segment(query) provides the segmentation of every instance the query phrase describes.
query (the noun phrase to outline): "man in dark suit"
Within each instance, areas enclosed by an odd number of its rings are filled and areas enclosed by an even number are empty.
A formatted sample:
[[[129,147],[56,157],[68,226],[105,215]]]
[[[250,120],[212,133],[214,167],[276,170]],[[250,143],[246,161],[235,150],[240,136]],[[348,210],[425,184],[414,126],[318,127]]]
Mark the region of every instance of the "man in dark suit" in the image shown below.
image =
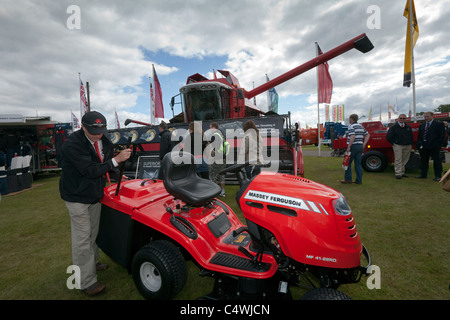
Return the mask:
[[[445,128],[443,123],[433,119],[433,112],[426,112],[424,115],[425,123],[420,124],[418,135],[418,140],[416,144],[421,157],[421,175],[415,178],[426,178],[428,170],[430,157],[432,157],[435,177],[433,181],[439,181],[442,174],[442,163],[440,159],[440,149],[444,142],[445,138]]]

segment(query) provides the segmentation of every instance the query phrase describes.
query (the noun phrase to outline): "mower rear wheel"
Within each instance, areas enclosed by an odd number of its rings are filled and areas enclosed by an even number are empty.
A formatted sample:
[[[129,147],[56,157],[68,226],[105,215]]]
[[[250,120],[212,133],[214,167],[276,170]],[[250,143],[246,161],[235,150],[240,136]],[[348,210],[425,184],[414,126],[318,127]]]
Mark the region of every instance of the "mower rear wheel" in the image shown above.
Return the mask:
[[[165,240],[157,240],[141,248],[134,257],[132,263],[132,274],[134,282],[138,290],[145,299],[159,300],[164,298],[164,300],[173,298],[183,287],[187,278],[187,270],[186,263],[183,256],[177,247],[170,242]]]
[[[350,300],[352,299],[342,292],[335,289],[329,288],[317,288],[309,291],[300,299],[303,300]]]

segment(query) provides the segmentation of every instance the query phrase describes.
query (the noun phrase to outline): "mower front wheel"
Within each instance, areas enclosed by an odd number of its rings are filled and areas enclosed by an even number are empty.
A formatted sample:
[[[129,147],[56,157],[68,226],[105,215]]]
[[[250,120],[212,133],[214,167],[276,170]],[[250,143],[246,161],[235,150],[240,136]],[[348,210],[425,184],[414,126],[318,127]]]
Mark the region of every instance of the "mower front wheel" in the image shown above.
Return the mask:
[[[138,290],[145,299],[159,300],[164,299],[164,300],[173,298],[183,287],[187,278],[187,269],[185,260],[178,248],[168,241],[164,240],[157,240],[141,248],[134,257],[132,263],[132,276],[135,284]]]

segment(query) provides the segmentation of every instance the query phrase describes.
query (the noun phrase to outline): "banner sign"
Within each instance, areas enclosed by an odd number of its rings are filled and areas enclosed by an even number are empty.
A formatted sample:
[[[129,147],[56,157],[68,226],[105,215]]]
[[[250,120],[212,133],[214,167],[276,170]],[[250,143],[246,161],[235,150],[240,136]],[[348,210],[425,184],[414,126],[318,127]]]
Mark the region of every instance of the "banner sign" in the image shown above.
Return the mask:
[[[138,144],[159,143],[160,141],[159,129],[157,125],[153,126],[146,126],[130,128],[114,129],[109,130],[107,135],[113,144],[123,145],[127,143],[129,137],[132,136],[131,144]],[[279,137],[284,134],[285,120],[288,119],[288,116],[277,115],[277,116],[256,117],[251,119],[255,124],[259,131],[259,133],[262,138],[274,137]],[[210,123],[215,122],[219,123],[219,128],[227,138],[242,138],[244,134],[243,125],[249,118],[242,119],[233,119],[210,121],[202,121],[202,128],[206,136],[208,133]],[[172,140],[177,140],[177,138],[187,133],[188,129],[188,123],[177,123],[175,124],[168,124],[169,129],[172,133]]]

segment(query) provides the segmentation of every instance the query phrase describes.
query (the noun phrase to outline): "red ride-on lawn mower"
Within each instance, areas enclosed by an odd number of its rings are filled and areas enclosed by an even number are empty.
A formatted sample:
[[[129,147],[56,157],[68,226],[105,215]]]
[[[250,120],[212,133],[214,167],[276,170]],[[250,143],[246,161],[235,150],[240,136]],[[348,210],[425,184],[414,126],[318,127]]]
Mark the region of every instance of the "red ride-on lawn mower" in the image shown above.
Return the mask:
[[[319,299],[323,298],[348,299],[346,295],[335,289],[341,284],[358,282],[370,264],[369,254],[361,242],[352,213],[342,194],[326,186],[292,175],[264,171],[249,181],[242,170],[245,164],[234,165],[224,170],[236,174],[241,187],[235,197],[246,221],[246,225],[242,224],[230,207],[215,197],[222,191],[215,183],[197,176],[192,155],[187,153],[171,152],[163,160],[164,180],[132,180],[123,182],[116,194],[116,184],[106,188],[103,203],[100,231],[96,242],[106,254],[129,270],[140,293],[147,299],[171,299],[184,287],[187,276],[186,259],[192,259],[201,269],[200,275],[216,278],[212,292],[203,298],[208,299],[291,299],[290,286],[297,286],[304,277],[312,284],[311,276],[316,277],[317,288],[307,293],[304,298]],[[360,260],[362,254],[367,258],[368,266],[362,268]]]

